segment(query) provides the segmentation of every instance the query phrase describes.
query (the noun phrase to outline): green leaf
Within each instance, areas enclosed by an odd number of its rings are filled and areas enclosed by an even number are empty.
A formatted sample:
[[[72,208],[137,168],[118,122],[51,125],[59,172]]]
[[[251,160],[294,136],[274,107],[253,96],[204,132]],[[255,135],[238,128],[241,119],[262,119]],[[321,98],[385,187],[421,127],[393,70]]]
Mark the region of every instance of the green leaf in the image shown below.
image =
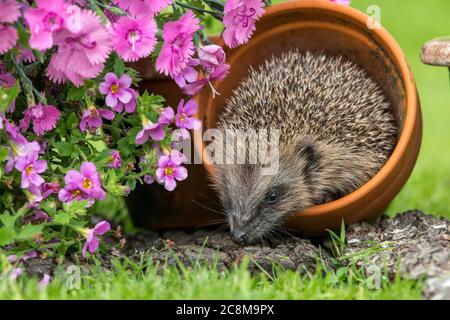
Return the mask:
[[[86,86],[83,86],[78,88],[76,87],[71,87],[68,92],[67,95],[67,101],[78,101],[80,100],[86,95],[87,91],[85,87]]]
[[[55,142],[54,146],[61,156],[68,157],[72,155],[75,151],[74,145],[68,142],[64,141],[60,141],[56,143]]]
[[[33,238],[33,237],[41,232],[44,226],[43,224],[35,224],[37,225],[31,224],[26,224],[26,225],[22,227],[17,237],[18,240],[29,240]]]
[[[59,211],[53,218],[53,222],[57,224],[64,225],[68,225],[70,222],[72,218],[72,216],[62,211]]]
[[[4,161],[4,159],[5,161],[8,155],[8,149],[5,147],[0,147],[0,162]]]
[[[109,164],[109,163],[111,159],[111,150],[107,149],[106,149],[97,154],[94,158],[93,161],[96,165],[101,167],[102,166]]]
[[[135,149],[135,144],[133,143],[130,144],[129,139],[128,137],[123,137],[125,138],[122,138],[117,142],[118,148],[119,151],[122,156],[125,157],[129,156],[134,153]]]
[[[5,214],[0,215],[0,220],[5,228],[14,229],[14,225],[16,220],[16,217],[7,213],[3,213]]]
[[[14,242],[15,232],[14,230],[7,228],[3,227],[1,228],[0,229],[0,246],[2,246],[13,243]]]
[[[12,87],[8,88],[0,87],[0,112],[2,113],[6,112],[6,111],[9,106],[18,96],[20,92],[20,86],[18,81],[16,80],[15,84]]]
[[[75,129],[78,125],[78,118],[76,114],[75,113],[71,113],[67,119],[66,122],[67,128],[71,129]]]
[[[86,214],[86,206],[88,202],[87,200],[83,200],[81,201],[73,201],[69,204],[65,203],[63,205],[63,211],[73,217],[80,216],[82,216]]]
[[[118,76],[120,76],[124,74],[125,70],[125,66],[124,61],[117,56],[116,56],[114,60],[114,73]]]

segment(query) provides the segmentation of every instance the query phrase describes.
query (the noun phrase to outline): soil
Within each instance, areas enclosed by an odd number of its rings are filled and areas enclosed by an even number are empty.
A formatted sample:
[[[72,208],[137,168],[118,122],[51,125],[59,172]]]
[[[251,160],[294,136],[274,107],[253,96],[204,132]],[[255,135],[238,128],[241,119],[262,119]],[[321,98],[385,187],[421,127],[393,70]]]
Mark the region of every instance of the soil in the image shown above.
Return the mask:
[[[377,223],[371,224],[364,222],[351,225],[346,230],[347,241],[343,254],[349,258],[342,261],[349,264],[354,263],[364,268],[369,268],[375,264],[393,280],[398,270],[403,278],[420,279],[425,280],[424,297],[431,299],[450,299],[450,221],[425,214],[419,211],[409,211],[391,218],[384,216]],[[322,260],[326,268],[333,268],[332,259],[333,255],[329,238],[309,240],[296,237],[281,238],[275,243],[265,243],[244,247],[234,244],[225,230],[199,229],[192,231],[169,231],[162,233],[147,231],[128,237],[122,250],[112,249],[110,253],[102,256],[105,269],[110,267],[109,258],[125,256],[136,258],[144,251],[152,256],[153,261],[163,268],[165,263],[179,267],[180,263],[187,267],[192,267],[197,263],[215,265],[220,272],[241,263],[246,256],[250,258],[249,270],[253,273],[263,272],[271,274],[275,264],[285,269],[300,272],[315,272],[318,259]],[[54,260],[30,259],[25,262],[27,272],[34,274],[51,273],[55,266]],[[64,263],[65,267],[79,260],[79,257],[71,256]],[[118,239],[106,239],[117,242]]]

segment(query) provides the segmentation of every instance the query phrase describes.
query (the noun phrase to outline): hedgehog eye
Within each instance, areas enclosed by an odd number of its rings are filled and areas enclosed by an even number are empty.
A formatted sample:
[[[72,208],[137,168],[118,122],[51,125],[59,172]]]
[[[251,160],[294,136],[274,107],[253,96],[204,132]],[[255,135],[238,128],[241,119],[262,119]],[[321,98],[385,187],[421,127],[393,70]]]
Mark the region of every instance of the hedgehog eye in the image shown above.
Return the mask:
[[[277,203],[279,199],[279,193],[276,191],[271,191],[267,194],[266,198],[266,202],[271,205]]]

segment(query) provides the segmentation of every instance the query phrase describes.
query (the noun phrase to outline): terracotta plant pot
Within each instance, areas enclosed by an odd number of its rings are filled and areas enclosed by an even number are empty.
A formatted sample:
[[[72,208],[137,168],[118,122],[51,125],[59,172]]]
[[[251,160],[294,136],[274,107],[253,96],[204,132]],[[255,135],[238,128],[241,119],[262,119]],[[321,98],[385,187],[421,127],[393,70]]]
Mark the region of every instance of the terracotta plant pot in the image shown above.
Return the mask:
[[[136,227],[156,230],[190,228],[203,226],[224,217],[218,213],[218,201],[214,192],[209,187],[206,169],[201,165],[186,165],[190,175],[186,180],[178,184],[177,188],[171,192],[166,191],[163,187],[155,183],[151,185],[140,185],[125,199],[133,222]],[[139,71],[143,79],[140,85],[140,91],[147,90],[151,93],[162,95],[166,100],[167,105],[176,108],[183,95],[180,89],[174,81],[155,72],[149,58],[130,65]]]
[[[421,142],[422,125],[419,101],[413,76],[401,48],[389,33],[382,28],[368,29],[368,16],[355,9],[323,0],[304,0],[288,2],[270,7],[257,25],[256,32],[249,43],[234,50],[228,50],[227,55],[231,68],[231,73],[224,81],[214,84],[221,95],[213,98],[209,88],[205,88],[197,97],[200,107],[197,117],[203,121],[203,130],[215,127],[216,121],[232,92],[246,76],[250,67],[256,67],[272,56],[294,48],[304,51],[324,51],[333,55],[342,55],[354,61],[366,70],[381,86],[391,103],[401,132],[395,150],[383,168],[367,183],[353,193],[330,203],[312,207],[296,214],[288,223],[288,227],[309,235],[321,234],[327,229],[337,229],[343,220],[348,223],[372,219],[384,211],[406,182],[412,171],[418,155]],[[197,152],[202,152],[205,146],[201,139],[196,139],[195,144]],[[205,165],[208,172],[214,175],[214,166]],[[202,154],[205,163],[207,154]],[[219,45],[224,45],[221,39]]]

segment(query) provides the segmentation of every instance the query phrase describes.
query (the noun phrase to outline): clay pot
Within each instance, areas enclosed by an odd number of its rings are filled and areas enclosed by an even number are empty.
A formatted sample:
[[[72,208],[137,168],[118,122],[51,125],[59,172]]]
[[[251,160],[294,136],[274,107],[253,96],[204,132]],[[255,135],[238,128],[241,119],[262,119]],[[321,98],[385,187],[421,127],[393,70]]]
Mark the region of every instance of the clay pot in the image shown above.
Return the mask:
[[[228,50],[227,55],[231,68],[231,73],[224,81],[214,84],[221,95],[213,98],[209,88],[205,88],[197,97],[200,107],[197,117],[203,121],[203,130],[215,128],[216,120],[233,91],[246,76],[250,67],[256,67],[272,56],[294,48],[304,51],[324,51],[332,55],[342,55],[354,61],[366,70],[381,86],[391,103],[401,132],[395,150],[383,168],[367,183],[353,193],[330,203],[312,207],[296,214],[288,223],[288,227],[308,235],[314,235],[324,233],[326,229],[338,229],[343,219],[346,224],[374,218],[385,210],[406,182],[412,171],[418,155],[421,142],[422,124],[419,101],[413,76],[402,50],[390,34],[384,29],[369,29],[367,24],[369,17],[357,10],[325,0],[303,0],[288,2],[270,7],[257,25],[256,32],[249,43],[234,50]],[[197,151],[201,153],[205,146],[199,138],[195,143]],[[214,175],[214,166],[204,165],[208,172]],[[221,39],[218,43],[225,47]],[[203,157],[205,163],[206,154]]]
[[[125,199],[134,225],[141,228],[156,230],[190,228],[204,226],[224,218],[224,216],[218,213],[219,208],[218,201],[207,180],[207,173],[203,165],[186,165],[189,175],[187,179],[180,183],[174,191],[169,192],[156,183],[149,185],[140,185]],[[184,97],[180,89],[173,80],[155,72],[150,59],[143,59],[130,65],[139,71],[143,80],[140,84],[139,91],[147,90],[151,93],[162,95],[166,100],[166,105],[176,108],[180,100]]]

